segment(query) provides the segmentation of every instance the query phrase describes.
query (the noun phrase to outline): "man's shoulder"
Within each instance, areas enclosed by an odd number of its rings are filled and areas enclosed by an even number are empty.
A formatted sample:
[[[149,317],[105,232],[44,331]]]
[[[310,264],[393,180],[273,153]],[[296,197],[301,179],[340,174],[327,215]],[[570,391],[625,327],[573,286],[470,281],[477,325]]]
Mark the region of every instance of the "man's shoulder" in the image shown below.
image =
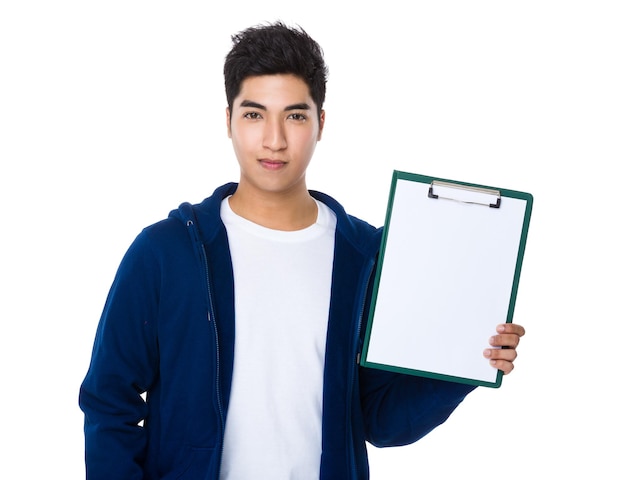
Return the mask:
[[[352,244],[360,250],[369,253],[377,251],[379,247],[382,236],[382,229],[374,226],[366,221],[355,216],[347,213],[341,204],[332,197],[324,193],[315,191],[311,191],[312,196],[326,205],[333,211],[337,218],[337,224],[336,226],[338,233],[347,239]]]

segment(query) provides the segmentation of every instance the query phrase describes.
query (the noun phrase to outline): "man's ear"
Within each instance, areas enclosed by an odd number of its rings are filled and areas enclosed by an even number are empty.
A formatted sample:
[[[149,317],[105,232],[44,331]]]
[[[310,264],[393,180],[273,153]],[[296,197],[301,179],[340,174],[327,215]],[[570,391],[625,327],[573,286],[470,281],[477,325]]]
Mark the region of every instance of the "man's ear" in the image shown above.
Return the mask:
[[[321,110],[319,118],[319,130],[317,139],[318,141],[321,140],[324,126],[325,122],[325,110]]]
[[[226,107],[226,119],[227,133],[229,138],[232,138],[231,133],[231,118],[230,111],[229,107]]]

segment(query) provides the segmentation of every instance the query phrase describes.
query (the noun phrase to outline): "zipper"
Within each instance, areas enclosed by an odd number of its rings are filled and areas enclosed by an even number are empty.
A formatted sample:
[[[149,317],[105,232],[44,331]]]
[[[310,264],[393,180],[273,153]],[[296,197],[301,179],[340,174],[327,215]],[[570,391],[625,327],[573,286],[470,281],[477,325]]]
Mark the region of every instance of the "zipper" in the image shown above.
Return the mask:
[[[207,314],[207,320],[213,327],[215,337],[216,357],[216,377],[215,384],[220,423],[221,436],[219,450],[219,463],[221,466],[221,460],[223,452],[225,426],[224,411],[222,403],[220,383],[221,377],[220,373],[221,369],[220,362],[220,347],[216,318],[214,311],[212,291],[209,276],[208,258],[204,244],[202,244],[202,255],[204,263],[208,298],[209,306],[209,310]],[[218,465],[217,478],[219,478],[219,471],[220,467]]]
[[[219,449],[219,463],[216,478],[219,478],[221,461],[223,452],[225,423],[225,418],[221,395],[220,381],[221,377],[220,373],[221,369],[220,360],[220,344],[218,334],[217,324],[215,320],[216,317],[214,311],[213,298],[210,279],[208,258],[204,244],[200,240],[198,236],[192,220],[187,220],[186,226],[193,229],[193,234],[196,241],[200,246],[201,255],[204,268],[205,277],[207,292],[208,307],[207,320],[213,327],[216,351],[216,377],[215,382],[216,394],[220,424],[220,429],[221,433]]]

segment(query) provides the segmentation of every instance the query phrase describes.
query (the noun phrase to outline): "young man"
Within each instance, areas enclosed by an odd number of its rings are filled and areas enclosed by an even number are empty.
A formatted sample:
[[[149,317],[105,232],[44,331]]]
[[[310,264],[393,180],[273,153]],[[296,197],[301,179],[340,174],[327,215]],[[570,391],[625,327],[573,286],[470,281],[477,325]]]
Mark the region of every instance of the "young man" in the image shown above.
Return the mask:
[[[116,275],[97,331],[91,364],[80,391],[80,404],[85,414],[86,464],[89,479],[350,479],[369,478],[365,441],[380,446],[411,444],[444,421],[471,390],[470,386],[358,367],[357,361],[382,231],[346,214],[338,202],[323,194],[306,190],[306,171],[323,130],[326,68],[319,46],[303,31],[279,23],[251,28],[233,37],[234,45],[225,62],[226,124],[241,171],[239,184],[226,184],[199,205],[183,204],[165,220],[145,229],[131,245]],[[499,327],[484,355],[505,374],[511,372],[523,327],[509,323]]]

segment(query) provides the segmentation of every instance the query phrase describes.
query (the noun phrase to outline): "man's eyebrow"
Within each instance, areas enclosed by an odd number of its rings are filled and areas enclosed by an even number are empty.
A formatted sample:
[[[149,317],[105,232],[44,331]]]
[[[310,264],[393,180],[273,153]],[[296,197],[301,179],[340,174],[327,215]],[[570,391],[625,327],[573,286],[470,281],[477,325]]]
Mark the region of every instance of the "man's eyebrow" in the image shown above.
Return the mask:
[[[250,100],[242,100],[239,107],[250,108],[256,108],[265,111],[268,109],[263,105],[258,103]],[[298,104],[289,105],[285,107],[284,111],[298,110],[310,110],[311,106],[307,103],[296,103]]]
[[[252,108],[256,108],[262,110],[266,110],[268,109],[264,106],[256,102],[249,100],[245,100],[245,99],[241,101],[240,107]]]
[[[311,106],[307,103],[297,103],[299,104],[294,104],[286,107],[284,111],[297,110],[310,110]]]

